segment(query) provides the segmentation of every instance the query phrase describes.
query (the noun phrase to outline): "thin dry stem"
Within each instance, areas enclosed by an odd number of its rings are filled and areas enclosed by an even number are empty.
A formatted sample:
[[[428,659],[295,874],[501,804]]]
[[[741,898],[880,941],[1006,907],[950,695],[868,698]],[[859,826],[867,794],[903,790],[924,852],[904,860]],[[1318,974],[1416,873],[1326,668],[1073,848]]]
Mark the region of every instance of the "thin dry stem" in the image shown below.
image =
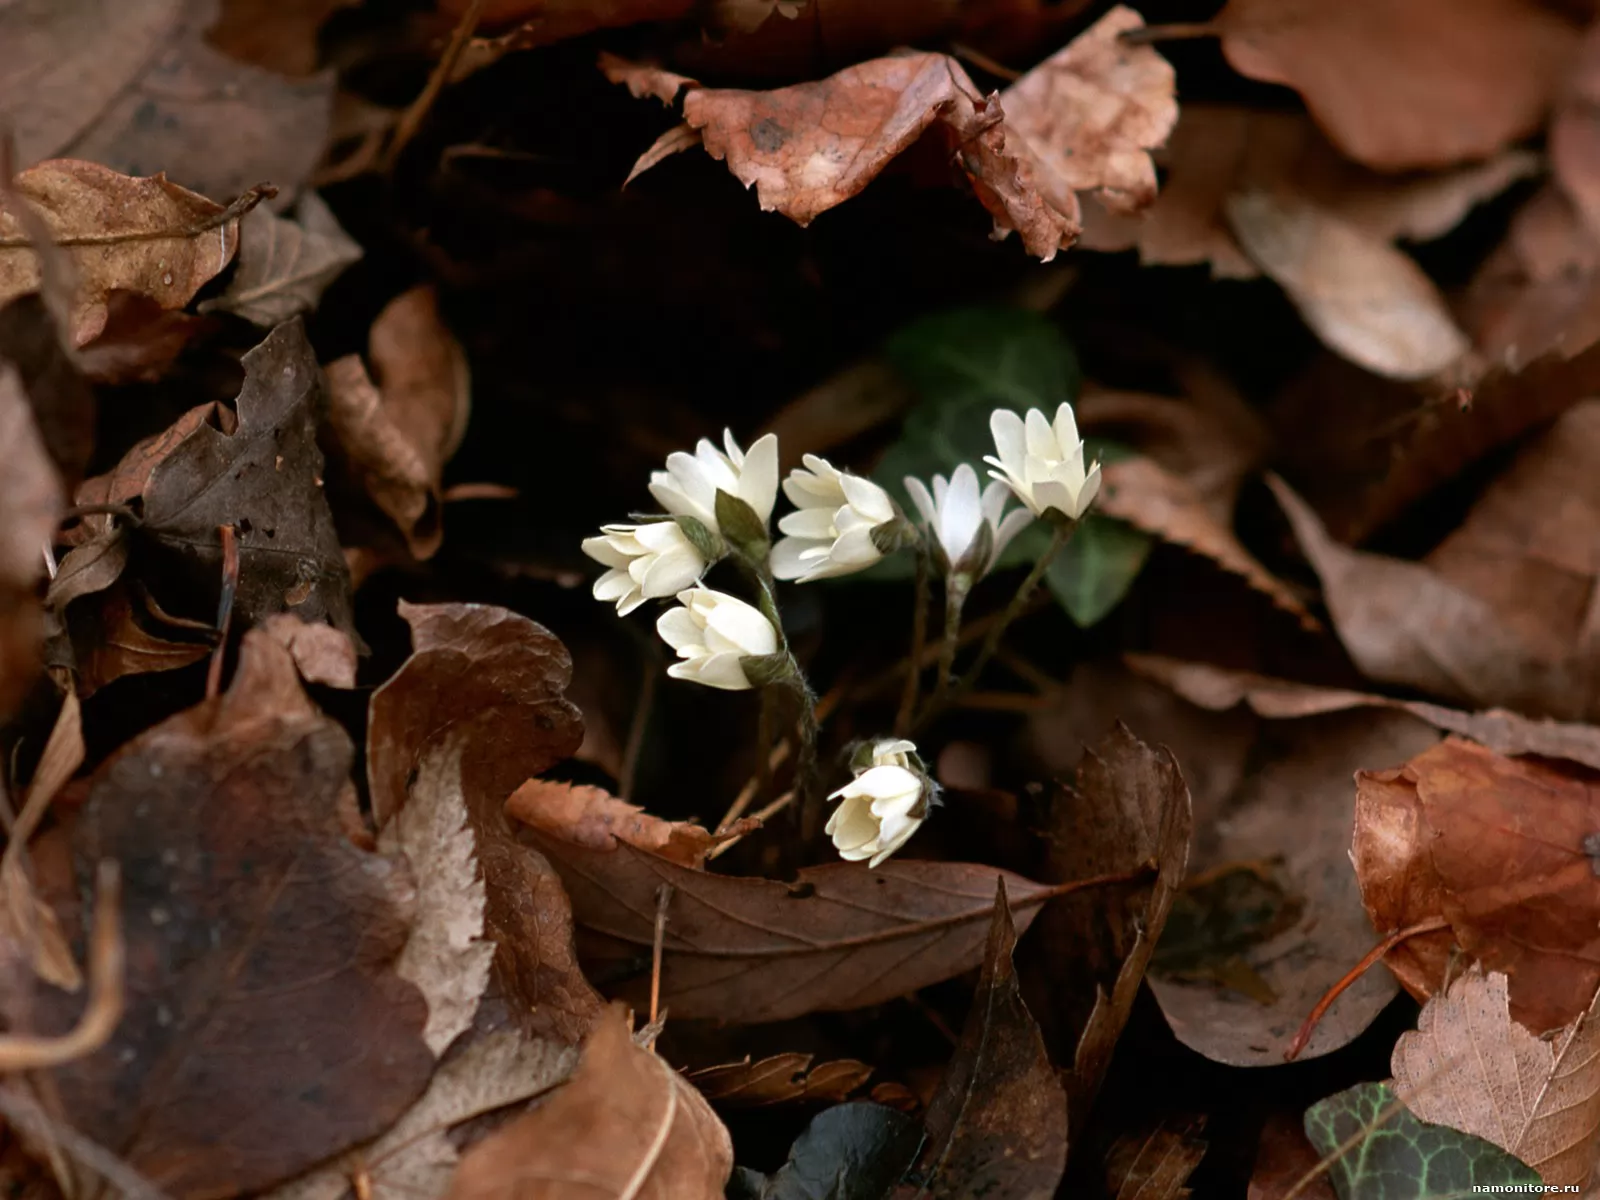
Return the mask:
[[[650,1022],[653,1026],[658,1019],[661,979],[668,908],[674,892],[673,885],[663,882],[658,890],[654,931],[650,996]]]
[[[391,174],[401,153],[415,135],[454,71],[456,64],[478,25],[485,5],[485,0],[473,0],[455,28],[450,41],[422,91],[398,122],[394,135],[384,152],[380,164],[381,174]]]

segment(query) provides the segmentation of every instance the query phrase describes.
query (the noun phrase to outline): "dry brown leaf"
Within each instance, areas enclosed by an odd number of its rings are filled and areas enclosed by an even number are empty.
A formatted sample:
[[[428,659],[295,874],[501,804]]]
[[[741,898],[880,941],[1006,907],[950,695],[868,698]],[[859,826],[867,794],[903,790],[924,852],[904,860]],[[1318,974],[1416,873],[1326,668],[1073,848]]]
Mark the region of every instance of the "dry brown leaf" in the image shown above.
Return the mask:
[[[814,1064],[811,1054],[783,1053],[754,1062],[748,1060],[689,1071],[687,1077],[711,1103],[726,1109],[746,1109],[786,1103],[815,1101],[844,1102],[871,1077],[874,1069],[865,1063],[847,1059]]]
[[[180,309],[232,260],[238,244],[238,221],[220,206],[159,176],[136,179],[90,162],[62,159],[38,164],[20,173],[13,182],[14,194],[32,205],[59,244],[68,249],[77,277],[70,318],[73,344],[83,347],[102,333],[109,318],[108,299],[114,290],[132,291],[150,297],[166,309]],[[40,288],[39,263],[17,218],[0,204],[0,303]]]
[[[1550,127],[1549,142],[1552,171],[1561,188],[1577,207],[1592,234],[1600,236],[1600,26],[1591,25],[1580,46],[1565,91]]]
[[[329,625],[305,623],[293,614],[283,613],[268,617],[259,627],[288,649],[302,678],[308,682],[346,689],[355,688],[357,662],[356,651],[347,635]]]
[[[1380,171],[1435,167],[1489,156],[1540,126],[1575,50],[1575,26],[1533,0],[1311,0],[1288,7],[1278,0],[1231,0],[1213,22],[1230,64],[1250,78],[1287,85],[1300,92],[1313,116],[1346,155]]]
[[[421,763],[404,804],[378,833],[378,849],[391,856],[404,855],[417,882],[417,919],[395,966],[396,974],[416,985],[428,1002],[428,1021],[422,1036],[437,1058],[472,1024],[479,1000],[488,984],[496,945],[484,938],[486,894],[475,854],[474,839],[461,789],[461,746],[447,743],[434,748]]]
[[[1362,770],[1357,776],[1356,830],[1350,854],[1373,927],[1383,934],[1443,916],[1450,928],[1408,938],[1388,953],[1384,962],[1414,996],[1430,997],[1446,982],[1458,945],[1487,968],[1508,975],[1512,1017],[1537,1034],[1566,1025],[1588,1010],[1600,980],[1600,878],[1595,877],[1588,845],[1600,822],[1600,788],[1592,771],[1544,760],[1508,757],[1451,737],[1394,770]]]
[[[1149,151],[1163,144],[1178,117],[1175,70],[1152,47],[1126,45],[1120,35],[1145,25],[1134,10],[1118,4],[1065,47],[1030,70],[1001,94],[1006,123],[1027,143],[1039,168],[1036,176],[1055,209],[1072,213],[1069,193],[1091,191],[1111,211],[1131,214],[1147,207],[1156,199],[1157,179]]]
[[[703,868],[707,854],[718,842],[747,831],[751,826],[743,823],[716,836],[693,821],[663,821],[597,787],[534,779],[523,784],[506,802],[506,814],[548,836],[596,850],[611,851],[622,841],[684,867]]]
[[[549,1200],[576,1196],[579,1187],[595,1194],[641,1200],[720,1200],[733,1166],[733,1147],[727,1131],[698,1092],[652,1051],[634,1044],[623,1009],[615,1005],[597,1022],[571,1081],[546,1103],[491,1135],[463,1156],[448,1194],[451,1200]]]
[[[1583,1187],[1589,1182],[1600,1125],[1600,1021],[1595,1020],[1594,1006],[1551,1038],[1539,1038],[1511,1019],[1506,975],[1472,967],[1424,1005],[1415,1031],[1400,1035],[1391,1057],[1395,1093],[1419,1120],[1468,1133],[1497,1145],[1536,1170],[1549,1188]]]
[[[1243,579],[1249,586],[1269,598],[1277,607],[1297,617],[1303,626],[1314,629],[1318,624],[1293,591],[1264,568],[1239,542],[1230,528],[1214,518],[1203,495],[1183,478],[1167,471],[1149,458],[1133,457],[1104,466],[1100,510],[1211,560],[1219,567]]]
[[[627,87],[632,95],[638,99],[653,97],[669,107],[674,103],[679,92],[685,87],[700,87],[699,81],[689,76],[679,74],[649,63],[636,63],[607,52],[601,52],[596,64],[610,82]]]
[[[63,664],[73,670],[77,694],[85,700],[107,685],[125,676],[181,669],[211,655],[217,635],[212,628],[182,630],[189,640],[167,638],[147,627],[151,622],[150,601],[125,580],[117,580],[103,591],[66,609],[66,622],[69,638]],[[93,543],[78,549],[91,550]]]
[[[1108,1191],[1113,1191],[1116,1200],[1188,1200],[1192,1192],[1185,1184],[1206,1154],[1207,1143],[1197,1135],[1203,1130],[1205,1121],[1173,1118],[1145,1135],[1125,1135],[1119,1138],[1108,1154],[1106,1171]]]
[[[1248,1189],[1247,1200],[1287,1200],[1293,1190],[1305,1200],[1338,1200],[1326,1170],[1319,1170],[1320,1156],[1305,1135],[1302,1115],[1278,1112],[1271,1115],[1263,1129]]]
[[[1420,379],[1439,373],[1466,354],[1470,342],[1454,324],[1441,294],[1411,257],[1303,199],[1282,193],[1251,191],[1233,194],[1223,207],[1236,238],[1252,260],[1285,289],[1310,327],[1330,348],[1375,373],[1398,379]]]
[[[208,26],[205,33],[206,41],[232,58],[284,75],[305,76],[314,73],[319,63],[318,31],[337,10],[355,5],[360,0],[224,0],[216,22]]]
[[[556,1042],[527,1039],[515,1031],[506,1030],[473,1037],[440,1063],[423,1095],[384,1135],[360,1151],[359,1160],[369,1190],[362,1200],[438,1200],[447,1194],[460,1155],[448,1132],[469,1119],[536,1097],[566,1082],[578,1060],[577,1050]],[[341,1160],[267,1193],[263,1200],[338,1200],[354,1191],[349,1161]]]
[[[238,263],[222,295],[202,303],[200,312],[228,311],[267,328],[315,308],[324,290],[349,266],[361,258],[363,249],[346,234],[325,202],[313,191],[302,196],[294,220],[257,208],[240,220]]]
[[[37,676],[44,631],[42,616],[35,594],[36,582],[44,575],[44,549],[53,536],[64,499],[61,481],[41,438],[18,374],[7,364],[0,364],[0,445],[6,446],[6,469],[0,472],[0,717],[10,713]]]

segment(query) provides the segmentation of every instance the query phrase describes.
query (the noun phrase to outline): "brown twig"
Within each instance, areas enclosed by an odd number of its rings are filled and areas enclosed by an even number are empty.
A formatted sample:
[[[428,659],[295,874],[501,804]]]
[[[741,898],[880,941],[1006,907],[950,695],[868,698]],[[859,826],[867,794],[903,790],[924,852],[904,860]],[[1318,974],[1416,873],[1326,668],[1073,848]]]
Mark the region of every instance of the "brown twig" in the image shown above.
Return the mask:
[[[1392,933],[1376,946],[1330,988],[1316,1004],[1284,1053],[1284,1061],[1293,1061],[1305,1048],[1318,1024],[1339,996],[1396,946],[1412,937],[1449,928],[1449,921],[1442,916],[1435,916]]]
[[[673,884],[663,882],[658,889],[654,930],[650,998],[650,1022],[653,1026],[658,1018],[665,935],[668,909],[674,891]]]
[[[56,1038],[17,1034],[0,1034],[0,1074],[59,1066],[91,1054],[107,1042],[123,1013],[125,999],[124,986],[125,947],[120,926],[120,873],[116,861],[104,860],[98,866],[93,929],[88,966],[89,1001],[73,1030]]]
[[[727,829],[744,814],[759,792],[761,785],[761,775],[759,771],[747,780],[715,829],[719,833]],[[847,693],[847,680],[842,679],[817,701],[814,708],[814,720],[819,724],[825,721],[838,707]],[[777,770],[793,752],[793,738],[786,737],[774,745],[768,756],[767,767],[769,773]]]
[[[1118,40],[1125,45],[1143,45],[1165,41],[1192,40],[1222,36],[1224,30],[1216,23],[1176,23],[1143,27],[1124,30],[1118,36]]]
[[[379,162],[380,173],[390,175],[402,151],[415,135],[454,71],[455,65],[478,26],[486,0],[473,0],[456,26],[450,41],[422,91],[407,109],[396,126],[395,131]]]
[[[762,824],[791,804],[798,794],[796,790],[790,789],[766,806],[755,813],[750,819],[755,822]],[[707,862],[715,859],[742,840],[747,835],[742,832],[729,837],[712,848],[706,855]]]
[[[219,526],[223,557],[222,578],[216,626],[219,634],[218,643],[213,652],[208,669],[205,697],[213,700],[220,692],[221,675],[231,624],[231,617],[239,579],[240,569],[236,533],[232,525]]]

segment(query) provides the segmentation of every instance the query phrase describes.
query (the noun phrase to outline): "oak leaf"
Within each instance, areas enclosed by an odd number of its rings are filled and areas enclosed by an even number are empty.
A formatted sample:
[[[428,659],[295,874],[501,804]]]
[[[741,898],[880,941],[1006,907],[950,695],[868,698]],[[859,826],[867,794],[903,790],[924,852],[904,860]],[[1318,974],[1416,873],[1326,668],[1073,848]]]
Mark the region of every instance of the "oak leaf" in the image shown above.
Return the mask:
[[[1539,1172],[1548,1188],[1583,1187],[1589,1182],[1600,1125],[1600,1028],[1592,1006],[1551,1038],[1538,1038],[1511,1018],[1506,976],[1473,967],[1428,1001],[1419,1016],[1417,1030],[1400,1035],[1392,1055],[1393,1090],[1418,1119],[1475,1135],[1503,1148]]]
[[[553,1200],[575,1194],[575,1180],[595,1194],[646,1200],[720,1200],[733,1166],[732,1142],[726,1129],[694,1087],[653,1052],[634,1043],[624,1011],[616,1005],[601,1016],[584,1047],[579,1065],[570,1081],[543,1106],[516,1119],[474,1147],[461,1160],[448,1195],[450,1200]]]

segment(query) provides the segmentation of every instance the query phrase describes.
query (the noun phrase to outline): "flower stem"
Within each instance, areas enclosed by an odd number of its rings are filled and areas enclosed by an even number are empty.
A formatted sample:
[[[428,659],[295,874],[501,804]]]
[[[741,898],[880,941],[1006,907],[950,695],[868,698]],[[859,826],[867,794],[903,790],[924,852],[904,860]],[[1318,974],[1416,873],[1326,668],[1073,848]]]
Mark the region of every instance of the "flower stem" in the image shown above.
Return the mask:
[[[893,728],[896,735],[903,735],[910,725],[918,699],[922,657],[927,635],[928,611],[930,600],[930,586],[929,553],[925,544],[919,542],[916,548],[915,588],[910,655],[908,662],[904,688]]]
[[[972,584],[971,576],[962,571],[947,577],[946,585],[944,630],[938,669],[938,694],[948,691],[952,684],[954,661],[959,642],[963,609]]]
[[[970,669],[955,683],[935,694],[918,718],[913,729],[924,727],[958,701],[974,686],[994,655],[1006,630],[1025,609],[1033,592],[1044,577],[1051,564],[1070,539],[1077,526],[1076,522],[1063,521],[1055,526],[1051,541],[1017,589],[998,619],[990,628]]]

